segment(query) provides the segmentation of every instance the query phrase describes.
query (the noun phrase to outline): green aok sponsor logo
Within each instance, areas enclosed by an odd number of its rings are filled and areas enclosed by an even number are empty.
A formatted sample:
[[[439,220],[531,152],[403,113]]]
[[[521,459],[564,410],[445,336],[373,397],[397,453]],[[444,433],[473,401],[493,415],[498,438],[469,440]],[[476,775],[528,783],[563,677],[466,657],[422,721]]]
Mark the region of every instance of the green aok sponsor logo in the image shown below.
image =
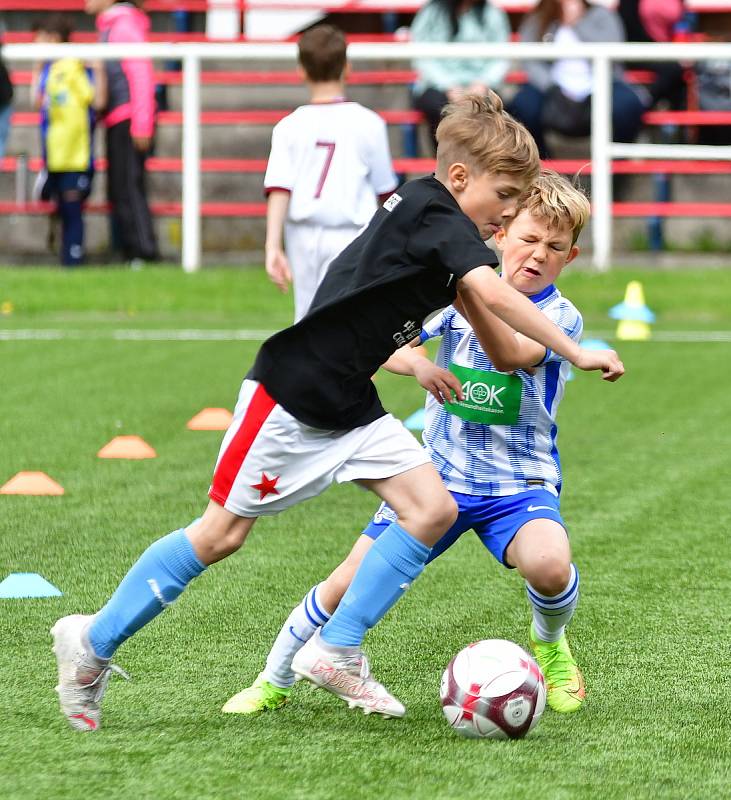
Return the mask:
[[[445,402],[444,406],[446,410],[468,421],[489,425],[513,425],[517,423],[519,414],[522,394],[522,381],[518,376],[469,368],[452,363],[449,368],[460,380],[464,397],[463,401]]]

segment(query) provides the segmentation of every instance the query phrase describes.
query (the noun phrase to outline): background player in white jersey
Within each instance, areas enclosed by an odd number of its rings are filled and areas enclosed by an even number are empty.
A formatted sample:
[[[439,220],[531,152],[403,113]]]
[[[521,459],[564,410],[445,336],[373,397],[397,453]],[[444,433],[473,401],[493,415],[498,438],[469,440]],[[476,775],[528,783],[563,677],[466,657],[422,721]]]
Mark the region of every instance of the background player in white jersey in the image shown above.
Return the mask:
[[[299,107],[275,126],[264,184],[268,198],[265,267],[270,279],[284,291],[293,283],[296,322],[304,316],[331,260],[352,241],[376,210],[378,200],[386,198],[396,187],[385,123],[375,112],[345,98],[345,83],[349,67],[346,60],[346,39],[341,30],[329,25],[319,25],[303,33],[298,44],[300,71],[310,93],[310,103]]]
[[[435,365],[408,346],[395,354],[385,367],[401,374],[413,374],[428,389],[424,441],[432,461],[460,509],[456,523],[432,549],[429,562],[447,550],[465,531],[473,529],[495,558],[507,567],[517,569],[526,581],[527,596],[534,612],[529,641],[547,677],[549,705],[560,713],[578,710],[584,698],[584,681],[567,643],[564,629],[577,606],[579,581],[559,507],[561,472],[556,442],[556,414],[570,367],[568,362],[518,334],[492,316],[479,328],[484,347],[463,315],[452,305],[425,325],[420,340],[442,336]],[[582,322],[579,312],[552,284],[563,268],[578,255],[576,240],[590,213],[586,197],[559,175],[545,171],[519,204],[516,217],[494,236],[499,249],[503,251],[503,279],[523,293],[577,342],[581,338]],[[364,553],[394,517],[394,512],[383,503],[347,558],[326,581],[312,588],[285,623],[267,659],[266,666],[252,686],[231,698],[222,710],[233,713],[248,713],[281,707],[288,699],[295,678],[291,666],[294,655],[335,609]],[[462,397],[462,403],[445,402],[452,389]]]

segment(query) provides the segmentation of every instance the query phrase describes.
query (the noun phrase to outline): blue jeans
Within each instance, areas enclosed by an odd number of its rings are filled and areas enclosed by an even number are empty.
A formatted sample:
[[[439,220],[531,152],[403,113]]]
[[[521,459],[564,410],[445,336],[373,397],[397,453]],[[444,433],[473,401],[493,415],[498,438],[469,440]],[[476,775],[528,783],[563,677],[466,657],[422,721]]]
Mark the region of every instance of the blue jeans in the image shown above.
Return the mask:
[[[5,156],[6,145],[10,130],[10,124],[12,113],[12,105],[8,104],[0,110],[0,159]]]
[[[612,86],[612,120],[613,142],[634,142],[641,130],[644,107],[636,93],[625,82],[614,80]],[[536,141],[542,158],[549,158],[550,154],[545,139],[545,131],[543,116],[543,106],[546,93],[531,84],[525,84],[518,92],[508,106],[508,112],[525,125]],[[584,136],[584,130],[573,135]]]

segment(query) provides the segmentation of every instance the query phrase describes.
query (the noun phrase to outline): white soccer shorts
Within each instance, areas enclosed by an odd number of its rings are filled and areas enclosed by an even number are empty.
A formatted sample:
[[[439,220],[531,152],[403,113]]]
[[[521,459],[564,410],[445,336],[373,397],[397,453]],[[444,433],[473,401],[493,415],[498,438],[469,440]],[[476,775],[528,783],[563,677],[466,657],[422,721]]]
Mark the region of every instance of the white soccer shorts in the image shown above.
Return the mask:
[[[308,223],[296,223],[288,222],[285,227],[285,246],[292,274],[295,306],[295,322],[299,321],[306,313],[331,261],[356,238],[361,228],[348,226],[330,227]]]
[[[232,422],[223,439],[209,493],[210,498],[238,516],[253,517],[272,515],[323,492],[333,482],[340,483],[362,479],[379,479],[391,477],[431,461],[426,452],[400,421],[388,414],[369,424],[347,431],[326,431],[310,427],[297,420],[270,397],[263,386],[256,381],[244,380]]]

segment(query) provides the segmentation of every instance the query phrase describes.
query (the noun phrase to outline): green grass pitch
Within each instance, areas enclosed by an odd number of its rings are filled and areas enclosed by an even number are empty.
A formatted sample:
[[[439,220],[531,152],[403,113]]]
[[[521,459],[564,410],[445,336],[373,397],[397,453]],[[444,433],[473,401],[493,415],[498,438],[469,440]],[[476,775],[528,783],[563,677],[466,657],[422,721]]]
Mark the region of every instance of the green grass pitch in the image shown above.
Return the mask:
[[[731,505],[730,342],[665,342],[660,334],[731,331],[731,272],[567,274],[560,287],[585,312],[587,331],[611,335],[606,309],[621,301],[627,279],[641,277],[649,304],[659,315],[656,341],[620,345],[628,375],[615,386],[581,373],[568,385],[560,416],[560,442],[565,481],[563,508],[582,578],[582,598],[570,635],[587,680],[588,700],[579,714],[562,717],[548,710],[532,736],[519,742],[467,741],[454,736],[444,721],[438,699],[439,676],[452,655],[471,640],[498,636],[527,645],[529,611],[519,577],[499,567],[469,534],[428,570],[365,642],[376,674],[407,704],[407,718],[388,721],[352,712],[330,695],[298,685],[287,708],[255,719],[220,714],[221,704],[253,679],[284,616],[310,586],[339,562],[374,509],[372,496],[344,485],[294,510],[259,522],[242,551],[209,570],[164,614],[122,647],[116,658],[134,679],[112,681],[99,734],[74,734],[58,713],[49,629],[59,615],[98,609],[147,543],[194,518],[202,510],[221,434],[186,431],[185,422],[204,406],[231,406],[259,344],[248,336],[288,324],[292,306],[256,271],[212,270],[188,277],[178,270],[66,272],[2,269],[0,277],[0,320],[0,485],[20,470],[44,470],[67,489],[64,498],[0,497],[0,579],[11,572],[38,572],[64,591],[62,598],[0,601],[0,796],[5,800],[93,797],[168,800],[318,798],[507,798],[517,800],[731,797],[731,653],[729,642]],[[157,449],[158,459],[143,462],[99,461],[95,452],[117,434],[139,434]],[[420,390],[408,379],[379,374],[377,381],[387,407],[403,418],[421,404]],[[148,340],[144,332],[187,330],[207,331],[208,340]]]

